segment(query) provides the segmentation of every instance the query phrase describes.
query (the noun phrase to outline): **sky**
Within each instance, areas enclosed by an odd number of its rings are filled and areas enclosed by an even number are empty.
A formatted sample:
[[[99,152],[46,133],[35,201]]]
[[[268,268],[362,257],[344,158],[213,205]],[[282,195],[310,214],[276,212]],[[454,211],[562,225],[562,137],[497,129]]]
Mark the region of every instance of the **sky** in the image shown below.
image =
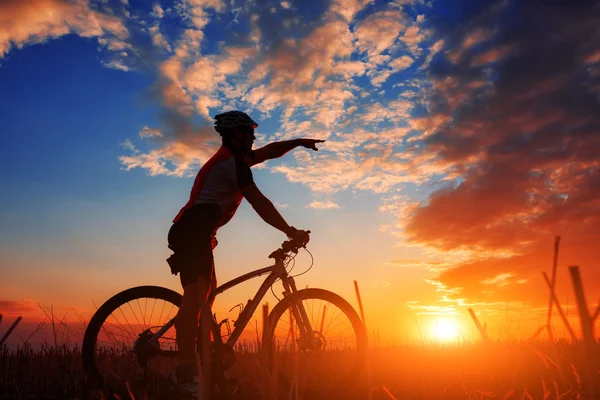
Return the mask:
[[[124,288],[152,283],[182,292],[178,277],[169,274],[166,236],[172,220],[188,198],[195,173],[220,145],[211,117],[228,109],[246,110],[259,124],[255,148],[274,141],[305,137],[326,139],[317,153],[301,148],[252,168],[257,186],[274,202],[290,225],[313,231],[309,248],[315,260],[311,271],[297,278],[298,286],[322,287],[335,291],[357,306],[353,280],[358,282],[365,307],[367,328],[390,341],[427,339],[427,329],[440,321],[455,320],[465,338],[475,330],[466,310],[472,307],[494,338],[525,337],[545,322],[549,295],[541,271],[551,272],[554,236],[561,235],[557,291],[571,318],[576,315],[567,265],[579,265],[592,311],[600,294],[600,277],[597,247],[600,240],[600,7],[593,2],[382,0],[281,1],[197,0],[156,1],[7,0],[0,2],[0,311],[5,316],[0,331],[21,314],[21,336],[43,319],[50,310],[74,325],[91,317],[96,306]],[[220,230],[215,257],[219,283],[269,264],[267,256],[285,237],[269,226],[244,202],[231,222]],[[225,295],[214,306],[218,314],[251,297],[260,282],[256,281]],[[296,266],[299,273],[310,266],[309,255],[300,253]]]

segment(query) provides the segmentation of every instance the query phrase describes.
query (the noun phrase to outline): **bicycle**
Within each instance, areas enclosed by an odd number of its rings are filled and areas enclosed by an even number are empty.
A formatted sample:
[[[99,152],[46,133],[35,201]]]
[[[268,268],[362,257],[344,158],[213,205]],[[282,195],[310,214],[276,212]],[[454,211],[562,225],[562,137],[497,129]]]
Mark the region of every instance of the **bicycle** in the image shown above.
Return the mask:
[[[330,392],[355,381],[364,366],[367,338],[361,319],[349,303],[337,294],[323,289],[309,288],[297,290],[294,277],[287,268],[302,247],[306,251],[306,243],[288,240],[268,256],[275,261],[273,265],[250,272],[221,285],[211,292],[208,304],[218,295],[250,279],[268,274],[252,300],[248,300],[246,306],[239,304],[240,311],[232,332],[228,319],[217,322],[216,314],[212,314],[211,330],[212,334],[211,375],[213,383],[221,393],[233,395],[238,387],[225,377],[225,371],[232,367],[235,361],[234,347],[267,291],[279,280],[283,286],[283,296],[263,321],[262,343],[259,353],[265,371],[280,386],[313,396],[316,392]],[[89,381],[114,393],[131,393],[133,389],[161,391],[161,383],[177,363],[173,309],[180,304],[181,294],[166,288],[155,286],[139,286],[122,291],[105,302],[96,312],[90,321],[85,333],[82,346],[83,367]],[[150,316],[143,315],[138,318],[135,309],[142,313],[142,305],[140,300],[144,300],[143,313],[150,309],[148,302],[153,300]],[[156,304],[157,299],[164,302],[159,314]],[[171,305],[169,311],[165,314],[165,304]],[[154,320],[155,312],[160,316]],[[197,352],[200,346],[197,341]]]

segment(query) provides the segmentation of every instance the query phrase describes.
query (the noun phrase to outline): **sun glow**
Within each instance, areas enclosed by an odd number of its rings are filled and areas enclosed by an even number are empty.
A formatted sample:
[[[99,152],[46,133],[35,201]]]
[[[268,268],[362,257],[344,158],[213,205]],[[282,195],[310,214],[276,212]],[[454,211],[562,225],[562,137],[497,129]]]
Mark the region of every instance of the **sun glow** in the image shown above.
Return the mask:
[[[458,339],[459,333],[459,328],[458,323],[455,319],[449,318],[441,318],[434,321],[431,332],[432,337],[441,342],[452,341]]]

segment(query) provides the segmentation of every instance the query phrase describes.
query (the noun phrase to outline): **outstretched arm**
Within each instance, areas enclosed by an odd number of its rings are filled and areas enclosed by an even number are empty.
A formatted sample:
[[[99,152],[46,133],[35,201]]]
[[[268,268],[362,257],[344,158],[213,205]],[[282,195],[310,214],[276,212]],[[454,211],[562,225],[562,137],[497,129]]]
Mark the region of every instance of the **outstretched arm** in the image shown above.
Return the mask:
[[[326,140],[300,138],[302,139],[296,139],[284,141],[274,142],[254,151],[254,157],[248,160],[250,165],[254,165],[265,161],[269,159],[279,158],[291,150],[299,146],[302,146],[317,151],[316,143],[321,143]]]

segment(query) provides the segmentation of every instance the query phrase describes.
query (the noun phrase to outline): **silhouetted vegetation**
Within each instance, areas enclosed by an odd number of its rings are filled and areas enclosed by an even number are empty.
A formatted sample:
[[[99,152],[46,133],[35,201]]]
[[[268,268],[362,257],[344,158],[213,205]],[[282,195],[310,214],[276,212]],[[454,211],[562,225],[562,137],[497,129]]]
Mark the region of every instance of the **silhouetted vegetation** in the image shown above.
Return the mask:
[[[591,399],[586,390],[586,378],[582,375],[587,362],[583,344],[560,341],[515,341],[509,342],[438,344],[393,345],[370,348],[370,390],[373,399]],[[44,398],[77,399],[100,397],[99,391],[95,396],[86,385],[81,363],[81,355],[78,347],[45,345],[35,351],[29,344],[11,351],[5,346],[1,349],[0,380],[1,385],[0,398],[7,399]],[[239,348],[237,360],[232,372],[240,380],[242,388],[238,398],[269,399],[275,395],[264,388],[269,385],[261,371],[259,358],[253,344],[245,344]],[[367,374],[363,374],[354,386],[340,390],[335,397],[343,399],[368,399]],[[157,393],[147,392],[147,399],[156,398]],[[600,381],[597,369],[591,380]],[[288,398],[303,398],[301,393]]]

